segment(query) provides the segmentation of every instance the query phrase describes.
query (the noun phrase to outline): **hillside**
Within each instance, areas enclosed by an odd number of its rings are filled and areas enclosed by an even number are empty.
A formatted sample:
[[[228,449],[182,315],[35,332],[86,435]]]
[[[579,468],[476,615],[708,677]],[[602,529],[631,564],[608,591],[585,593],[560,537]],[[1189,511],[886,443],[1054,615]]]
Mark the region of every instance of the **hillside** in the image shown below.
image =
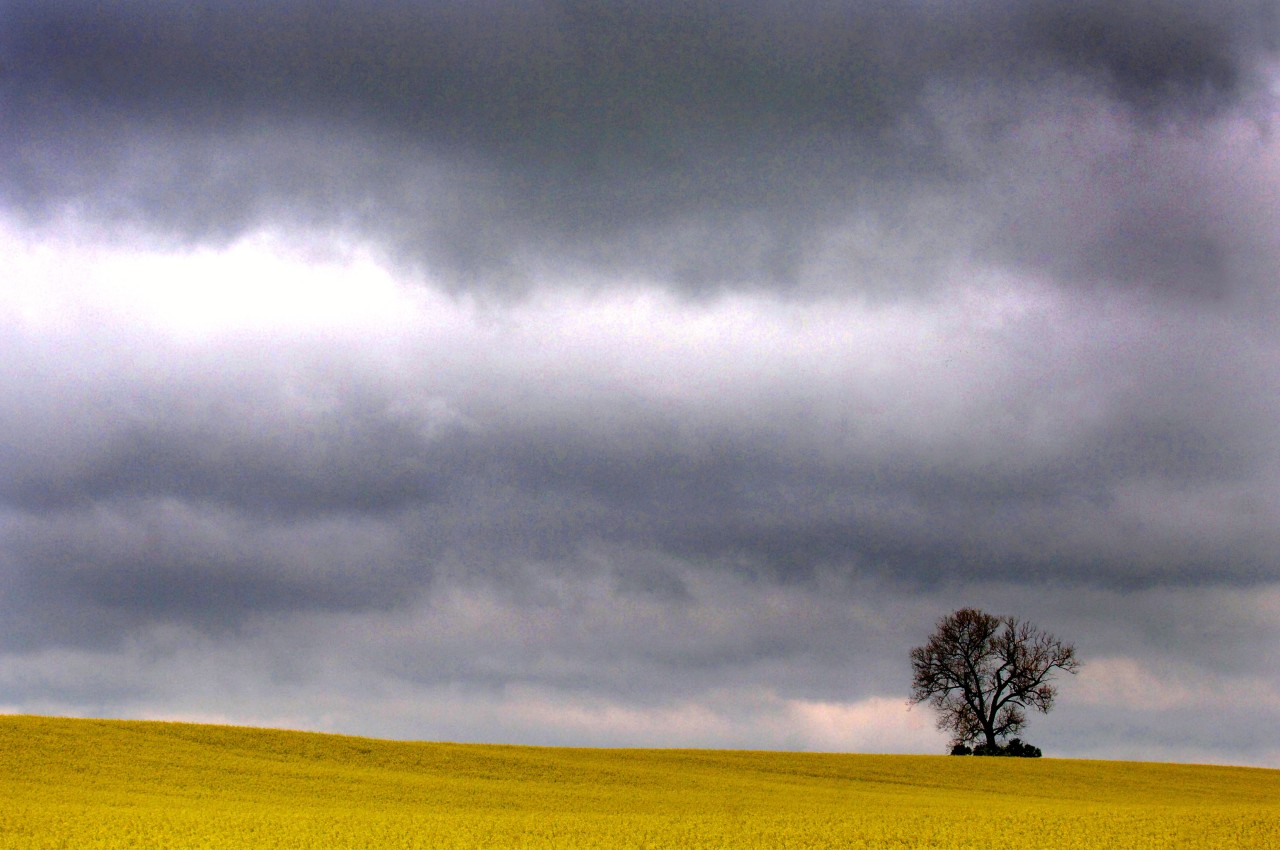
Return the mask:
[[[1275,847],[1280,845],[1280,770],[1119,762],[678,750],[608,750],[397,742],[310,733],[190,724],[2,716],[0,734],[0,848],[288,848],[661,847],[754,848],[887,847],[990,848],[994,846],[1077,847]]]

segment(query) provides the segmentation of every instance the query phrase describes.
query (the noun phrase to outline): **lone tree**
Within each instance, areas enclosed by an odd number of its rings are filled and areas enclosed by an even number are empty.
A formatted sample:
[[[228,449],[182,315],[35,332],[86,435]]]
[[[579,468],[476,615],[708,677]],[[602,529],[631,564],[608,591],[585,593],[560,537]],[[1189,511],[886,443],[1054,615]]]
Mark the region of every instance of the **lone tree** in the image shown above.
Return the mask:
[[[999,740],[1020,731],[1025,726],[1028,706],[1046,714],[1052,706],[1056,693],[1050,682],[1055,669],[1075,674],[1079,666],[1074,647],[1026,622],[1010,617],[998,617],[967,607],[941,619],[926,645],[912,650],[913,683],[911,704],[928,701],[940,712],[937,728],[951,732],[954,748],[982,741],[988,751],[999,751]]]

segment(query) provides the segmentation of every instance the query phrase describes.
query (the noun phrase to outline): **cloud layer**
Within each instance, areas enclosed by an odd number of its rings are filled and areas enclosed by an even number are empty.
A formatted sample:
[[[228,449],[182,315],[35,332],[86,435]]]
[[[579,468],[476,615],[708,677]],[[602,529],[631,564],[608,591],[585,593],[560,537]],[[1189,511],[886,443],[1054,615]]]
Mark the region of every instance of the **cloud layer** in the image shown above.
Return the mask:
[[[1274,665],[1280,489],[1276,486],[1280,157],[1280,26],[1272,3],[799,4],[405,3],[7,4],[0,26],[0,244],[9,269],[0,285],[0,693],[12,709],[218,718],[425,738],[937,751],[941,743],[923,709],[905,713],[907,653],[949,609],[970,603],[1029,617],[1079,644],[1086,671],[1065,686],[1047,752],[1277,763],[1256,733],[1280,716]],[[1248,695],[1214,731],[1190,722],[1226,691]]]

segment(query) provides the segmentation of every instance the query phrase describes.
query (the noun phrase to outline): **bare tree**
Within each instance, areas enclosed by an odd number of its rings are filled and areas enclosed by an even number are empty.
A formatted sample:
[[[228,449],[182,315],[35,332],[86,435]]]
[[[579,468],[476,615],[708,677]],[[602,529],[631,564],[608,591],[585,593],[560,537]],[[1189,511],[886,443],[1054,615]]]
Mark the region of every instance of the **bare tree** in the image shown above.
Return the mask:
[[[1079,666],[1074,647],[1045,632],[1012,617],[998,617],[967,607],[941,619],[926,645],[911,650],[913,676],[911,704],[929,701],[940,713],[937,728],[951,732],[954,746],[982,741],[992,749],[999,747],[998,741],[1023,729],[1028,707],[1047,714],[1057,694],[1050,681],[1056,669],[1075,674]]]

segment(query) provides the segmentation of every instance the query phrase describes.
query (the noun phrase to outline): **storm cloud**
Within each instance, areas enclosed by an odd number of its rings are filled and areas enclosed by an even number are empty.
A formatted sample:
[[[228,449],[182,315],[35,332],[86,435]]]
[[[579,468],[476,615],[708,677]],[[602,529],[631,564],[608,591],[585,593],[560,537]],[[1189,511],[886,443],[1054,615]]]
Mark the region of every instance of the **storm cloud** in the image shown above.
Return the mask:
[[[1040,3],[974,3],[7,3],[0,12],[0,251],[7,260],[0,282],[0,705],[17,710],[220,719],[424,738],[936,751],[942,744],[923,708],[905,713],[907,653],[950,608],[971,604],[1028,617],[1079,645],[1085,671],[1064,685],[1061,708],[1029,730],[1048,753],[1280,764],[1258,734],[1280,715],[1275,655],[1280,584],[1280,340],[1275,272],[1280,265],[1280,16],[1271,2]],[[1208,731],[1191,721],[1212,702],[1223,723]]]

